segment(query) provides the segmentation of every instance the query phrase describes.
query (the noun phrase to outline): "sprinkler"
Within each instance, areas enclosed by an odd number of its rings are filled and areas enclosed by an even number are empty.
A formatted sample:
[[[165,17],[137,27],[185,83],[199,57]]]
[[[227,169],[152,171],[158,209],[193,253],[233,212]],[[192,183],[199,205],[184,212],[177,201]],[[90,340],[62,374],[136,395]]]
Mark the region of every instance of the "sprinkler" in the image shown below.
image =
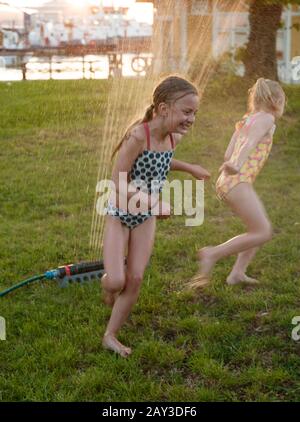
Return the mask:
[[[36,281],[57,279],[59,286],[63,288],[68,286],[69,283],[78,282],[82,284],[92,281],[96,279],[100,279],[104,273],[104,265],[102,260],[98,261],[92,262],[84,262],[76,264],[72,264],[58,267],[57,269],[50,270],[41,275],[35,276],[12,286],[4,291],[0,292],[0,298],[15,290]]]

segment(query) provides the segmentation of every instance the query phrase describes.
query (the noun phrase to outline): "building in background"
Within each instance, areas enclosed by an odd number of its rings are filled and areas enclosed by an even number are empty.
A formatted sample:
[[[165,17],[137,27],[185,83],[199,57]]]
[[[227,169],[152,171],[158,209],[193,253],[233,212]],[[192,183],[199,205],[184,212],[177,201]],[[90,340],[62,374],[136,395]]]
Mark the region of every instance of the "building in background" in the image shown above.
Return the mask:
[[[154,6],[153,50],[156,54],[156,69],[168,69],[174,71],[178,69],[188,70],[191,64],[197,62],[202,63],[210,57],[217,60],[226,52],[231,53],[232,61],[236,66],[239,73],[243,74],[243,64],[235,62],[235,52],[247,43],[249,32],[248,10],[249,6],[248,1],[232,2],[219,2],[212,0],[153,0]],[[283,27],[278,31],[277,40],[277,47],[278,69],[280,78],[286,82],[292,82],[291,62],[292,58],[300,55],[300,6],[290,5],[284,8],[282,16]]]
[[[99,6],[93,6],[84,3],[79,7],[67,0],[51,0],[33,10],[6,6],[0,2],[0,27],[4,40],[2,43],[2,48],[22,49],[27,46],[34,47],[58,47],[68,45],[87,45],[96,46],[102,43],[116,43],[122,39],[128,39],[132,42],[144,39],[150,44],[152,35],[152,24],[138,21],[129,15],[129,7],[102,7],[99,1]],[[15,35],[6,35],[9,32],[15,31]]]
[[[143,40],[143,45],[152,44],[150,50],[153,55],[153,72],[158,73],[172,71],[188,72],[193,67],[201,72],[201,68],[208,68],[207,63],[212,60],[219,60],[226,53],[233,68],[242,75],[244,71],[243,65],[238,59],[238,50],[246,45],[249,36],[248,1],[235,2],[208,0],[153,0],[152,2],[140,0],[136,3],[153,3],[153,24],[137,21],[128,13],[128,9],[119,2],[117,7],[105,7],[100,0],[98,5],[93,6],[83,3],[80,8],[76,2],[72,5],[69,0],[50,0],[36,9],[30,9],[9,7],[0,1],[0,48],[13,48],[22,49],[28,46],[39,47],[58,47],[68,45],[97,46],[106,43],[122,46],[125,40],[138,44],[139,40]],[[293,82],[291,64],[293,57],[300,56],[300,6],[290,5],[284,8],[282,16],[282,27],[278,30],[277,43],[278,72],[280,79],[286,82]],[[207,76],[199,74],[199,78]]]
[[[31,24],[31,17],[37,13],[36,9],[25,8],[21,8],[10,6],[5,3],[0,3],[0,48],[20,48],[20,49],[28,47],[28,34],[30,30]]]

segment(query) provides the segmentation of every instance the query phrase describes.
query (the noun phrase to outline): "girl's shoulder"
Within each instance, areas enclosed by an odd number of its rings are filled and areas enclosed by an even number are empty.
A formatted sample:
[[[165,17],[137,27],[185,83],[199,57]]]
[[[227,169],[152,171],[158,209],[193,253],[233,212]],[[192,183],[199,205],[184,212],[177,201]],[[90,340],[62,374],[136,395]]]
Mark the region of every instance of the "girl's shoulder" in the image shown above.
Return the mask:
[[[259,122],[264,122],[268,124],[273,124],[275,123],[275,119],[274,115],[268,112],[262,111],[257,111],[259,112],[249,114],[247,117],[246,122],[250,124],[250,123]]]
[[[126,139],[127,143],[134,144],[137,149],[143,149],[146,143],[146,135],[145,130],[142,124],[138,124],[138,125],[132,128],[127,134]]]
[[[252,136],[256,138],[273,137],[276,128],[275,123],[275,118],[273,114],[264,111],[260,111],[249,116],[249,121],[245,125],[245,131],[242,133],[247,136]]]
[[[248,131],[260,127],[266,130],[267,131],[271,129],[275,126],[275,118],[273,114],[263,111],[257,111],[259,112],[250,113],[244,116],[243,115],[243,120],[239,122],[238,132],[242,135],[244,135],[250,132]]]
[[[249,125],[250,127],[252,126],[256,127],[258,131],[264,131],[266,135],[268,135],[273,136],[276,127],[275,124],[275,118],[273,114],[263,111],[256,113]]]
[[[128,134],[131,137],[141,142],[145,140],[146,138],[145,128],[144,127],[142,123],[140,123],[132,128]]]

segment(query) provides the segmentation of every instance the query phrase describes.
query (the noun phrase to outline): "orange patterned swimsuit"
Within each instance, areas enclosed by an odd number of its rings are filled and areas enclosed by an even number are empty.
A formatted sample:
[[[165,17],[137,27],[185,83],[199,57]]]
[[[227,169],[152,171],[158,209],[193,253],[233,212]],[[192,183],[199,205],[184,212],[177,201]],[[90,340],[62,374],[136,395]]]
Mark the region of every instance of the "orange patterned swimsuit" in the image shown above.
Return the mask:
[[[234,187],[238,184],[244,182],[252,184],[267,160],[272,147],[273,139],[273,135],[276,127],[274,124],[270,131],[256,146],[250,153],[247,159],[240,170],[237,174],[230,175],[223,171],[221,173],[216,183],[216,191],[218,198],[222,200],[231,190]],[[255,120],[258,113],[254,114],[256,115],[248,116],[237,137],[232,155],[230,159],[230,162],[236,165],[241,151],[248,139],[249,128]]]

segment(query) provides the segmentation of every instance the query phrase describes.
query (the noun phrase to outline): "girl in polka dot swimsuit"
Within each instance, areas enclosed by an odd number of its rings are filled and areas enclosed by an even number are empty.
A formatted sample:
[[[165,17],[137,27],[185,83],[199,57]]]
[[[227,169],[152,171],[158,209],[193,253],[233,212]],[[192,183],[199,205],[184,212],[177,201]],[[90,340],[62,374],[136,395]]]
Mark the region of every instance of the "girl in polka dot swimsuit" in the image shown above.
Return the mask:
[[[260,78],[249,91],[248,103],[249,107],[249,112],[245,119],[239,123],[226,151],[223,164],[220,168],[220,175],[216,184],[216,191],[219,198],[225,201],[236,215],[241,218],[247,229],[246,233],[235,237],[220,245],[204,248],[199,251],[200,271],[189,283],[189,287],[194,289],[202,287],[208,283],[211,270],[218,260],[229,255],[237,254],[237,260],[231,272],[227,278],[227,283],[231,285],[242,282],[256,284],[258,281],[246,275],[246,269],[260,246],[271,238],[272,234],[271,225],[264,208],[253,187],[253,182],[267,160],[272,147],[272,139],[275,129],[274,119],[282,116],[285,104],[285,95],[279,83],[268,79]]]
[[[130,181],[135,182],[135,186],[144,185],[139,187],[146,193],[156,194],[160,193],[163,187],[163,183],[166,179],[169,171],[174,151],[174,140],[172,135],[170,132],[170,143],[171,149],[167,151],[161,151],[159,152],[151,150],[150,132],[149,127],[147,122],[144,122],[143,124],[147,141],[147,149],[140,154],[133,166],[130,173]],[[148,219],[152,215],[150,210],[142,213],[132,214],[116,207],[109,201],[107,209],[107,214],[113,216],[118,217],[122,223],[126,225],[131,230]]]
[[[182,136],[186,134],[194,122],[199,100],[197,89],[185,79],[175,76],[170,76],[161,82],[153,92],[153,103],[147,109],[143,118],[134,123],[127,131],[124,137],[116,149],[118,155],[112,176],[115,188],[114,194],[110,197],[107,207],[103,247],[105,274],[102,279],[102,285],[105,303],[112,306],[112,313],[102,341],[103,347],[126,357],[131,353],[131,349],[120,343],[117,338],[117,333],[128,317],[131,310],[137,300],[145,269],[150,257],[154,241],[156,218],[166,218],[170,216],[170,205],[160,200],[159,195],[170,170],[184,171],[199,179],[204,179],[210,176],[208,172],[200,166],[179,161],[173,158],[174,151]],[[133,184],[138,191],[139,197],[136,207],[132,206],[131,201],[135,195],[130,188]],[[156,207],[159,211],[158,215],[151,211]],[[123,259],[127,252],[126,267]]]

